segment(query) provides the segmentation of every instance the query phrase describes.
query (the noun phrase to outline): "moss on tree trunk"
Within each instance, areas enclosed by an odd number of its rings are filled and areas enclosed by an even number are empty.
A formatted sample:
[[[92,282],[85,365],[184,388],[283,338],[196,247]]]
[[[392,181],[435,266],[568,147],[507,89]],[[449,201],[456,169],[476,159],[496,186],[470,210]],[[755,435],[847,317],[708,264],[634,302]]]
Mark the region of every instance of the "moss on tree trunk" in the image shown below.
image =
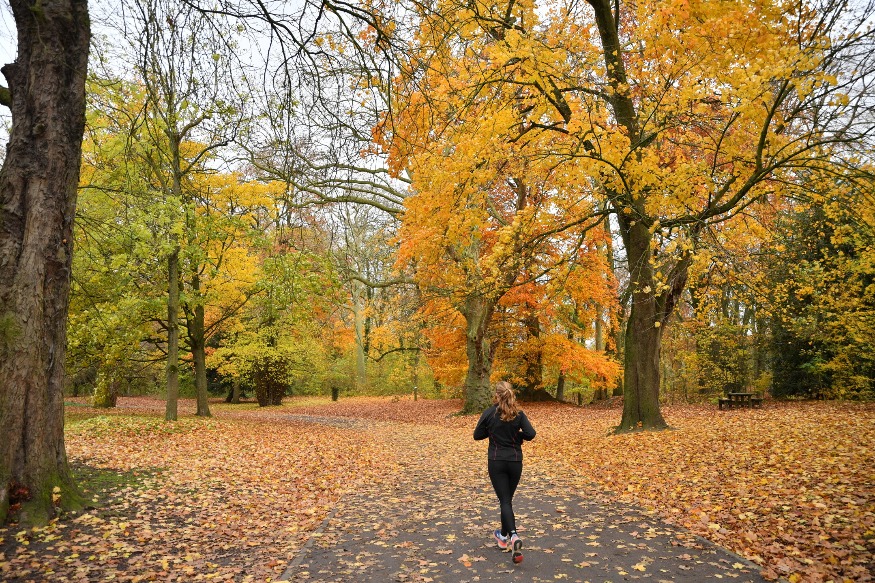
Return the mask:
[[[479,413],[492,404],[492,393],[490,379],[493,360],[493,352],[488,333],[489,324],[491,320],[494,303],[480,295],[467,299],[463,311],[466,321],[466,349],[468,361],[468,370],[465,378],[463,413],[468,414]]]
[[[95,392],[92,401],[93,406],[99,408],[112,408],[116,407],[118,395],[118,381],[114,379],[103,370],[98,376]]]
[[[659,366],[662,335],[662,325],[665,319],[664,309],[655,292],[656,285],[651,260],[651,234],[646,225],[639,222],[632,222],[627,226],[623,220],[620,225],[624,228],[624,238],[629,258],[632,293],[632,307],[626,330],[624,365],[624,410],[617,432],[666,429],[668,425],[661,414],[659,402],[660,372]]]

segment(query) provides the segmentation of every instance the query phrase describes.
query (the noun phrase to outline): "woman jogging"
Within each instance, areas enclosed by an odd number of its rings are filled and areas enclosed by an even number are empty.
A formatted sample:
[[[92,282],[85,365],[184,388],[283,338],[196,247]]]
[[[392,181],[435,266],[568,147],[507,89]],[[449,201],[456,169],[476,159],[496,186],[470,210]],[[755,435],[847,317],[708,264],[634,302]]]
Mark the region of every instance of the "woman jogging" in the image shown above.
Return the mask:
[[[474,440],[489,438],[488,459],[488,471],[490,479],[499,500],[501,516],[501,529],[494,531],[493,535],[497,541],[500,549],[512,549],[512,559],[515,564],[523,561],[522,543],[516,531],[515,519],[512,506],[512,499],[522,473],[522,440],[533,440],[536,433],[525,414],[518,408],[511,384],[502,380],[496,386],[493,400],[495,404],[483,412],[474,431]]]

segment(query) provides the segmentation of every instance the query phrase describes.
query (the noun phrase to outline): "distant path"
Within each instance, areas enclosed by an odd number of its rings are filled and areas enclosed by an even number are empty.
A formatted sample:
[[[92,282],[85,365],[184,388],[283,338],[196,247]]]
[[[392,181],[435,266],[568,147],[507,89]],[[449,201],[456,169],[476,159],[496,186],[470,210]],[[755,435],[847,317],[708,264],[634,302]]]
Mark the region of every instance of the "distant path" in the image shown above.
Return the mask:
[[[364,429],[373,425],[373,423],[363,420],[354,418],[330,416],[325,416],[301,414],[284,414],[279,417],[290,421],[306,423],[312,423],[342,428],[359,428]]]
[[[524,542],[524,563],[516,565],[493,542],[490,534],[498,522],[497,502],[485,472],[485,445],[471,441],[459,446],[459,438],[446,439],[441,430],[417,425],[361,422],[358,427],[369,432],[369,439],[382,440],[398,461],[397,479],[391,484],[372,484],[346,498],[287,569],[282,579],[301,582],[423,582],[560,581],[602,583],[638,580],[656,583],[728,580],[736,582],[764,582],[757,566],[723,549],[635,509],[618,503],[603,504],[578,497],[562,480],[527,466],[514,502],[518,526]],[[294,415],[293,421],[335,424],[356,429],[355,419]]]

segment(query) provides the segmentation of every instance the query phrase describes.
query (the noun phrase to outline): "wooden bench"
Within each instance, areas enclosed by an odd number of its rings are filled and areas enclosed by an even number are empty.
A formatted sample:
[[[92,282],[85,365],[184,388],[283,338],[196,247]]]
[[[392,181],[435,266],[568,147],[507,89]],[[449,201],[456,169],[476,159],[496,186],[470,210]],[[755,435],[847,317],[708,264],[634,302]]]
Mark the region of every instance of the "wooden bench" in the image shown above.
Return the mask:
[[[726,396],[718,398],[718,406],[719,410],[724,409],[724,404],[727,409],[736,408],[762,408],[763,399],[759,394],[744,392],[729,392]]]

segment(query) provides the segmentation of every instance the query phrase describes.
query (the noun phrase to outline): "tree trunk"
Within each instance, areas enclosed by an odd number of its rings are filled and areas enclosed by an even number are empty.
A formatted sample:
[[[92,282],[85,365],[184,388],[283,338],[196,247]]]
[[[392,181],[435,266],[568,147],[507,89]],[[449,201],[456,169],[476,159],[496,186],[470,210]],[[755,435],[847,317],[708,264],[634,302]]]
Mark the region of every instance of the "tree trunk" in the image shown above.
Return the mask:
[[[631,312],[626,326],[624,369],[624,409],[618,432],[631,431],[642,429],[666,429],[667,425],[661,414],[659,403],[660,371],[659,367],[664,314],[658,307],[653,270],[651,263],[651,235],[647,226],[639,220],[622,229],[629,259],[631,284],[633,288]]]
[[[168,314],[168,342],[166,372],[167,396],[165,414],[165,420],[172,421],[177,420],[177,409],[179,386],[178,348],[179,344],[178,313],[180,304],[179,281],[179,249],[177,245],[168,257],[168,298],[167,302]],[[175,237],[173,243],[176,244]]]
[[[564,401],[564,395],[566,380],[565,373],[564,369],[560,369],[557,382],[556,396],[556,400],[562,402]],[[566,336],[569,341],[574,341],[574,332],[570,328],[567,332]]]
[[[467,298],[462,312],[466,320],[466,349],[468,361],[468,369],[464,389],[464,402],[462,412],[468,414],[481,412],[492,404],[492,394],[490,378],[493,360],[493,353],[491,343],[488,334],[488,329],[493,313],[495,303],[481,296],[475,296]]]
[[[64,444],[63,392],[66,333],[75,209],[85,117],[85,83],[90,34],[87,0],[60,0],[44,3],[10,0],[17,31],[18,49],[16,61],[1,68],[10,86],[0,100],[11,109],[12,123],[5,159],[0,174],[0,523],[5,520],[11,506],[24,501],[19,518],[26,523],[43,523],[56,513],[51,494],[56,486],[61,488],[61,505],[74,508],[80,502],[68,466]],[[30,500],[19,500],[17,496],[26,492]]]
[[[366,318],[365,313],[366,307],[364,294],[362,292],[362,283],[353,281],[352,303],[354,322],[356,369],[355,386],[357,391],[362,392],[366,389],[367,384],[366,367],[366,353],[365,349],[366,337],[366,327],[365,329]]]
[[[659,357],[664,310],[658,310],[650,244],[653,236],[649,230],[651,223],[646,220],[645,200],[634,184],[629,184],[629,190],[615,193],[612,198],[627,254],[632,289],[632,308],[626,327],[624,347],[624,412],[617,432],[641,429],[662,429],[667,427],[659,408]],[[601,41],[603,57],[613,94],[609,101],[612,112],[632,143],[643,139],[633,99],[629,92],[618,27],[610,0],[587,0],[593,9]],[[634,155],[641,156],[640,149]]]
[[[525,373],[526,385],[526,390],[532,393],[543,386],[543,353],[540,340],[540,322],[538,316],[532,312],[526,317],[525,322],[527,332],[530,343],[534,343],[534,350],[530,350],[526,356],[526,369]]]
[[[412,377],[413,391],[414,401],[418,400],[419,367],[420,355],[419,351],[415,350],[413,353],[412,361]]]
[[[92,400],[92,405],[96,408],[114,408],[117,404],[119,381],[110,375],[105,371],[101,371],[98,377],[94,396]]]
[[[654,327],[655,311],[651,302],[640,304],[636,300],[633,304],[625,338],[624,411],[618,432],[631,431],[638,429],[663,429],[667,427],[659,409],[659,387],[660,383],[659,364],[662,330]]]
[[[605,351],[606,346],[605,337],[605,324],[603,318],[604,309],[600,305],[596,305],[595,334],[595,350],[600,352]]]
[[[233,404],[240,404],[240,397],[241,391],[240,382],[239,378],[235,377],[232,382],[232,393],[230,403]]]
[[[256,365],[253,375],[253,380],[256,398],[260,407],[265,407],[270,405],[270,396],[268,391],[264,360],[262,358]]]
[[[195,381],[197,401],[197,409],[195,414],[198,416],[210,417],[211,413],[209,409],[208,400],[208,391],[205,358],[204,315],[204,309],[203,305],[198,305],[194,307],[193,330],[190,338],[195,374]]]
[[[624,381],[623,375],[618,375],[612,394],[614,396],[623,396],[624,392],[623,379]]]
[[[556,400],[562,402],[564,401],[565,375],[564,370],[560,369],[557,382],[556,395]]]
[[[167,373],[167,398],[165,419],[169,421],[177,421],[178,413],[177,409],[179,389],[179,341],[178,318],[181,305],[180,298],[180,254],[181,250],[179,237],[175,232],[171,231],[170,239],[173,250],[168,259],[168,345],[166,369]],[[166,130],[169,139],[171,170],[171,194],[179,204],[183,203],[182,177],[180,147],[180,138],[171,124],[174,131]],[[171,110],[166,117],[174,122],[176,117],[175,111]]]
[[[211,416],[208,404],[207,378],[205,360],[205,313],[200,292],[200,278],[196,272],[192,278],[192,294],[196,303],[192,310],[187,310],[187,329],[194,367],[197,406],[196,415],[207,417]]]

